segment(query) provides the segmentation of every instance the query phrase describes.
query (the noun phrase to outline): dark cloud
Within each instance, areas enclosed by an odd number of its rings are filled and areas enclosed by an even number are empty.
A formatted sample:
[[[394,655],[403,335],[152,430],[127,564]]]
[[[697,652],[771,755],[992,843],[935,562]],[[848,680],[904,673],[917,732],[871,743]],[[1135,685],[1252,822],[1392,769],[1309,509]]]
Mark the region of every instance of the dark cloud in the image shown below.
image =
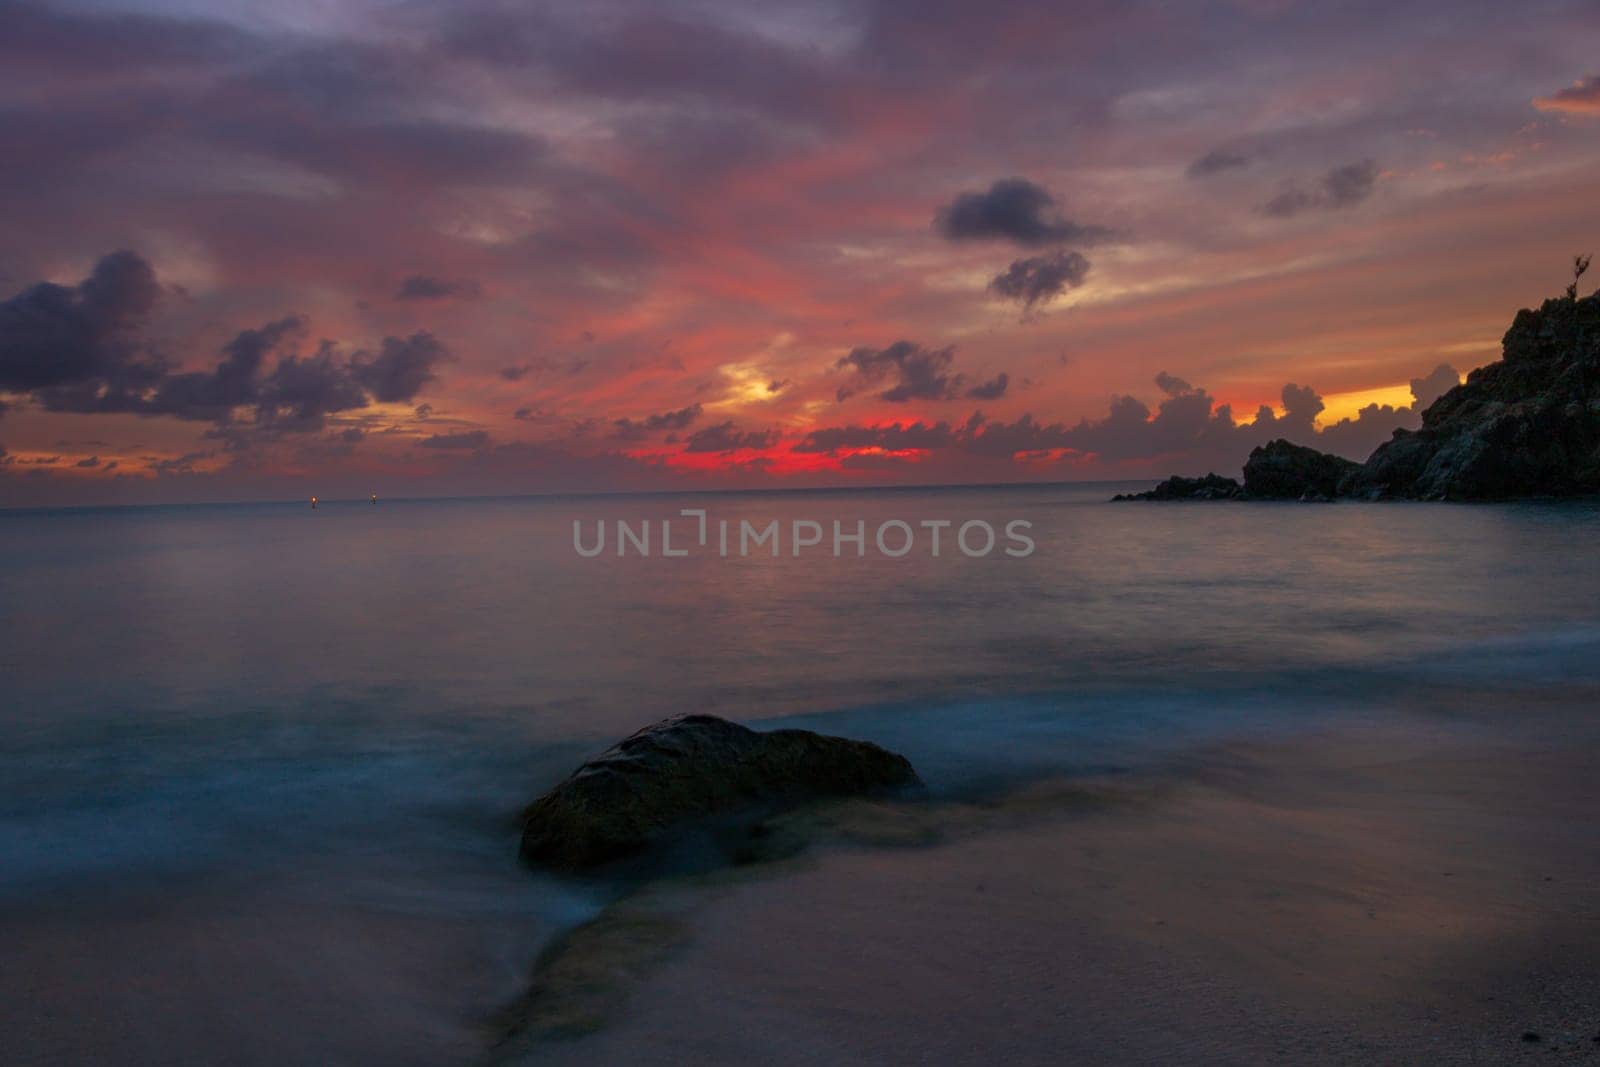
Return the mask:
[[[1315,421],[1326,405],[1315,389],[1290,383],[1281,390],[1282,414],[1263,405],[1248,424],[1235,418],[1230,405],[1218,404],[1207,391],[1164,371],[1155,380],[1164,397],[1154,410],[1135,396],[1114,397],[1106,415],[1071,424],[1041,421],[1029,412],[1010,422],[990,419],[977,411],[960,427],[918,422],[877,427],[853,425],[813,430],[793,447],[796,452],[837,454],[876,449],[889,452],[946,450],[984,459],[1011,459],[1018,456],[1060,454],[1091,456],[1106,464],[1144,470],[1169,468],[1185,473],[1238,470],[1251,449],[1278,436],[1356,459],[1363,459],[1398,428],[1413,428],[1420,423],[1415,409],[1371,405],[1354,417],[1319,429]],[[1443,367],[1422,380],[1440,384],[1455,372]]]
[[[212,421],[228,421],[234,409],[256,403],[259,398],[259,378],[265,359],[282,345],[301,334],[305,323],[297,317],[288,317],[258,328],[244,330],[224,347],[222,359],[213,371],[172,374],[161,381],[154,395],[143,409],[143,413],[171,415],[179,418]]]
[[[776,444],[779,435],[774,431],[740,431],[731,420],[723,423],[707,427],[689,436],[684,451],[688,453],[723,453],[747,449],[764,449]]]
[[[1316,446],[1353,459],[1363,460],[1379,445],[1389,440],[1396,429],[1417,429],[1421,424],[1421,413],[1448,390],[1459,384],[1459,373],[1447,364],[1440,364],[1425,377],[1411,379],[1410,388],[1415,402],[1409,407],[1371,404],[1360,409],[1354,419],[1348,417],[1322,427],[1317,435]]]
[[[149,263],[131,251],[118,251],[100,259],[88,277],[73,287],[41,282],[0,304],[0,390],[20,393],[58,390],[59,403],[46,405],[67,410],[93,409],[92,402],[104,395],[122,396],[152,384],[164,372],[163,362],[145,352],[136,335],[160,300],[163,292]]]
[[[1350,207],[1367,199],[1375,189],[1379,171],[1378,163],[1369,159],[1332,168],[1321,176],[1312,187],[1291,183],[1261,207],[1262,214],[1285,219],[1309,211],[1329,211]]]
[[[1006,394],[1009,386],[1009,375],[1005,372],[1000,372],[994,378],[969,388],[964,395],[969,398],[989,400],[1001,398]]]
[[[366,407],[369,401],[365,391],[352,375],[349,365],[340,360],[335,345],[325,341],[314,355],[303,358],[290,354],[280,359],[271,375],[262,382],[256,402],[258,424],[290,431],[321,430],[327,415]]]
[[[1108,238],[1111,232],[1100,226],[1079,224],[1062,216],[1052,195],[1039,185],[1018,176],[997,181],[986,191],[962,193],[938,213],[934,223],[937,230],[949,240],[1006,240],[1029,247],[1057,243],[1087,243]]]
[[[1316,418],[1326,408],[1322,399],[1313,388],[1300,386],[1291,383],[1285,385],[1281,392],[1281,399],[1285,414],[1282,419],[1290,424],[1302,426],[1308,429],[1314,424]]]
[[[104,76],[152,71],[166,74],[214,66],[219,60],[244,55],[250,43],[249,34],[220,22],[124,12],[104,13],[74,12],[34,3],[2,2],[0,9],[6,32],[0,35],[0,68],[26,72],[34,79],[51,79],[85,75]]]
[[[82,469],[88,469],[97,467],[100,463],[98,456],[92,456],[75,463],[75,467]]]
[[[636,442],[661,431],[678,431],[686,429],[700,418],[703,409],[699,402],[681,409],[650,415],[642,419],[622,418],[614,420],[614,438]]]
[[[1059,250],[1052,253],[1013,261],[1007,270],[993,279],[988,287],[998,295],[1019,302],[1029,311],[1039,302],[1048,300],[1071,288],[1077,288],[1085,282],[1091,263],[1077,251]]]
[[[379,402],[409,402],[429,383],[436,380],[435,368],[451,358],[447,348],[430,333],[418,332],[405,339],[388,337],[383,340],[378,355],[370,359],[358,357],[351,362],[351,376]]]
[[[1304,441],[1324,450],[1355,460],[1365,460],[1377,446],[1390,439],[1396,429],[1415,429],[1421,424],[1416,409],[1403,407],[1399,408],[1374,403],[1360,409],[1355,419],[1345,418],[1321,428],[1314,441]]]
[[[500,369],[498,373],[501,378],[510,382],[516,382],[521,380],[525,377],[534,369],[532,365],[519,365],[507,366]]]
[[[418,443],[421,447],[440,450],[472,450],[481,449],[489,444],[490,436],[486,430],[473,430],[433,435],[423,439]]]
[[[770,394],[776,394],[783,390],[789,383],[789,379],[774,379],[769,381],[766,387],[766,391]],[[3,409],[0,409],[0,413],[3,413]]]
[[[955,434],[948,422],[929,424],[919,421],[909,424],[894,423],[887,426],[848,426],[827,428],[811,431],[792,450],[803,453],[835,453],[839,451],[874,448],[892,452],[948,448],[955,442]]]
[[[955,348],[927,349],[903,339],[883,349],[859,347],[837,361],[836,367],[854,369],[854,383],[839,388],[836,395],[840,402],[859,392],[860,388],[878,385],[892,379],[895,384],[878,394],[879,398],[891,402],[904,402],[912,400],[943,400],[955,397],[962,382],[961,376],[950,373]]]
[[[1441,363],[1425,377],[1410,379],[1410,390],[1414,399],[1414,407],[1419,413],[1429,407],[1433,402],[1460,383],[1460,374],[1449,364]]]
[[[1165,394],[1169,396],[1183,395],[1192,392],[1193,388],[1189,382],[1162,370],[1156,376],[1154,380],[1158,388]]]
[[[1547,96],[1536,98],[1533,103],[1538,110],[1584,115],[1600,115],[1600,75],[1593,75],[1576,82],[1572,85]]]
[[[212,458],[214,453],[207,451],[193,451],[175,458],[156,460],[148,466],[158,477],[163,476],[183,475],[195,473],[195,463]]]
[[[1245,168],[1251,163],[1249,157],[1234,151],[1223,149],[1216,149],[1192,162],[1186,170],[1188,177],[1196,179],[1208,177],[1230,170]]]
[[[482,287],[478,282],[470,280],[451,280],[420,274],[407,277],[401,283],[393,299],[404,302],[425,302],[476,298],[482,294]]]
[[[407,338],[384,337],[376,356],[359,353],[347,359],[334,343],[325,341],[314,355],[303,358],[292,350],[306,324],[296,315],[241,332],[223,347],[219,361],[211,370],[172,372],[163,358],[149,352],[139,334],[163,293],[152,267],[135,253],[123,251],[102,258],[87,279],[72,288],[43,282],[0,304],[0,389],[33,395],[47,410],[86,413],[119,412],[231,424],[242,409],[255,410],[251,429],[271,433],[319,430],[329,414],[366,407],[372,402],[407,402],[436,377],[435,368],[451,357],[445,346],[429,333],[419,332]],[[226,435],[236,446],[246,440],[237,426]],[[267,359],[277,360],[269,373]]]

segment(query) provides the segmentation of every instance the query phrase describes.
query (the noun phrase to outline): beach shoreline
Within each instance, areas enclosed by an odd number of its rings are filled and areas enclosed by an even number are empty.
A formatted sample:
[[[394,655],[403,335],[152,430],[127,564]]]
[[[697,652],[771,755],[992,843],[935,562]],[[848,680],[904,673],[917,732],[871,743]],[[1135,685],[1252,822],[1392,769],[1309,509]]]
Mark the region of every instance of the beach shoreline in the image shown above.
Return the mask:
[[[914,847],[826,846],[796,867],[715,889],[690,913],[684,945],[637,983],[620,1015],[589,1036],[537,1043],[518,1062],[1025,1063],[1358,1063],[1504,1063],[1555,1050],[1577,1058],[1600,1057],[1600,891],[1600,858],[1590,846],[1588,815],[1600,799],[1594,740],[1483,736],[1482,730],[1371,724],[1284,741],[1230,743],[1192,754],[1154,777],[1095,786],[1038,784],[980,811],[946,811],[943,840]]]

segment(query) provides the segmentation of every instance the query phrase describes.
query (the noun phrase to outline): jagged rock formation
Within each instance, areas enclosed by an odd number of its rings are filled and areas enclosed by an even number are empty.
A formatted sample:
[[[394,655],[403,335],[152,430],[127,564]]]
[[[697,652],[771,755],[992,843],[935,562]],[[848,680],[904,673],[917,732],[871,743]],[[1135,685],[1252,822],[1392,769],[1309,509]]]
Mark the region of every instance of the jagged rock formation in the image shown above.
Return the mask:
[[[1317,501],[1331,500],[1338,493],[1341,481],[1361,466],[1353,461],[1294,444],[1284,439],[1277,439],[1252,450],[1244,468],[1244,494],[1251,499],[1287,499]]]
[[[919,784],[909,760],[874,744],[794,729],[759,732],[711,715],[687,715],[665,720],[641,730],[585,764],[525,810],[522,821],[521,855],[526,863],[567,872],[583,870],[645,850],[695,821],[749,813],[758,820],[778,809],[817,799],[865,794]]]
[[[1241,491],[1239,481],[1211,473],[1201,478],[1190,478],[1174,476],[1160,483],[1153,489],[1145,492],[1115,495],[1113,501],[1150,500],[1160,501],[1183,500],[1211,500],[1232,499],[1238,497]]]
[[[1378,448],[1364,465],[1341,483],[1342,494],[1370,499],[1393,497],[1429,500],[1486,500],[1528,496],[1567,496],[1600,492],[1600,296],[1548,299],[1539,310],[1520,310],[1504,338],[1502,360],[1472,372],[1465,383],[1447,392],[1422,414],[1422,427],[1415,432],[1397,431],[1393,439]]]
[[[1480,501],[1536,496],[1570,496],[1600,493],[1600,293],[1581,299],[1571,296],[1547,300],[1539,310],[1520,310],[1504,338],[1502,360],[1471,372],[1466,381],[1439,397],[1422,414],[1422,427],[1415,431],[1399,430],[1362,465],[1279,439],[1253,450],[1245,467],[1243,488],[1234,493],[1206,495],[1181,489],[1207,480],[1173,478],[1148,493],[1120,496],[1116,499],[1398,499]]]

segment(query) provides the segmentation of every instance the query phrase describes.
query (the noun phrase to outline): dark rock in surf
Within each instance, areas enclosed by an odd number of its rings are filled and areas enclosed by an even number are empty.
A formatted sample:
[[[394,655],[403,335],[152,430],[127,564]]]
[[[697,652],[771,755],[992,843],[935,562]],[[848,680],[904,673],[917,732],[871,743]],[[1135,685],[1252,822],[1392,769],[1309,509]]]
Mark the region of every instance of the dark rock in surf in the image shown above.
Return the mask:
[[[777,810],[814,800],[875,793],[919,784],[916,773],[906,758],[870,743],[792,729],[761,732],[709,715],[689,715],[668,719],[637,732],[587,763],[527,808],[522,817],[521,858],[529,864],[574,873],[641,852],[699,821],[751,812],[758,819]]]

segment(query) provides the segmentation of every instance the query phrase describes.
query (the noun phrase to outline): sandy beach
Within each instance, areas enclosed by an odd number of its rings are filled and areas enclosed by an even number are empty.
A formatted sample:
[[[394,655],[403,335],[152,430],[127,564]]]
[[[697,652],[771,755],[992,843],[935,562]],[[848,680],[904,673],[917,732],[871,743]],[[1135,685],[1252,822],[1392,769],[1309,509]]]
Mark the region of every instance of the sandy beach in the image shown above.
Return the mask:
[[[1594,744],[1504,738],[1489,740],[1474,725],[1361,728],[1282,744],[1214,747],[1147,781],[1034,787],[995,805],[948,808],[933,817],[939,844],[891,846],[898,817],[926,832],[925,814],[877,812],[857,820],[879,844],[825,846],[789,871],[707,891],[687,913],[687,940],[635,987],[624,1012],[588,1038],[537,1043],[525,1062],[1016,1063],[1470,1063],[1600,1061],[1600,851],[1594,847],[1593,816],[1600,793]]]

